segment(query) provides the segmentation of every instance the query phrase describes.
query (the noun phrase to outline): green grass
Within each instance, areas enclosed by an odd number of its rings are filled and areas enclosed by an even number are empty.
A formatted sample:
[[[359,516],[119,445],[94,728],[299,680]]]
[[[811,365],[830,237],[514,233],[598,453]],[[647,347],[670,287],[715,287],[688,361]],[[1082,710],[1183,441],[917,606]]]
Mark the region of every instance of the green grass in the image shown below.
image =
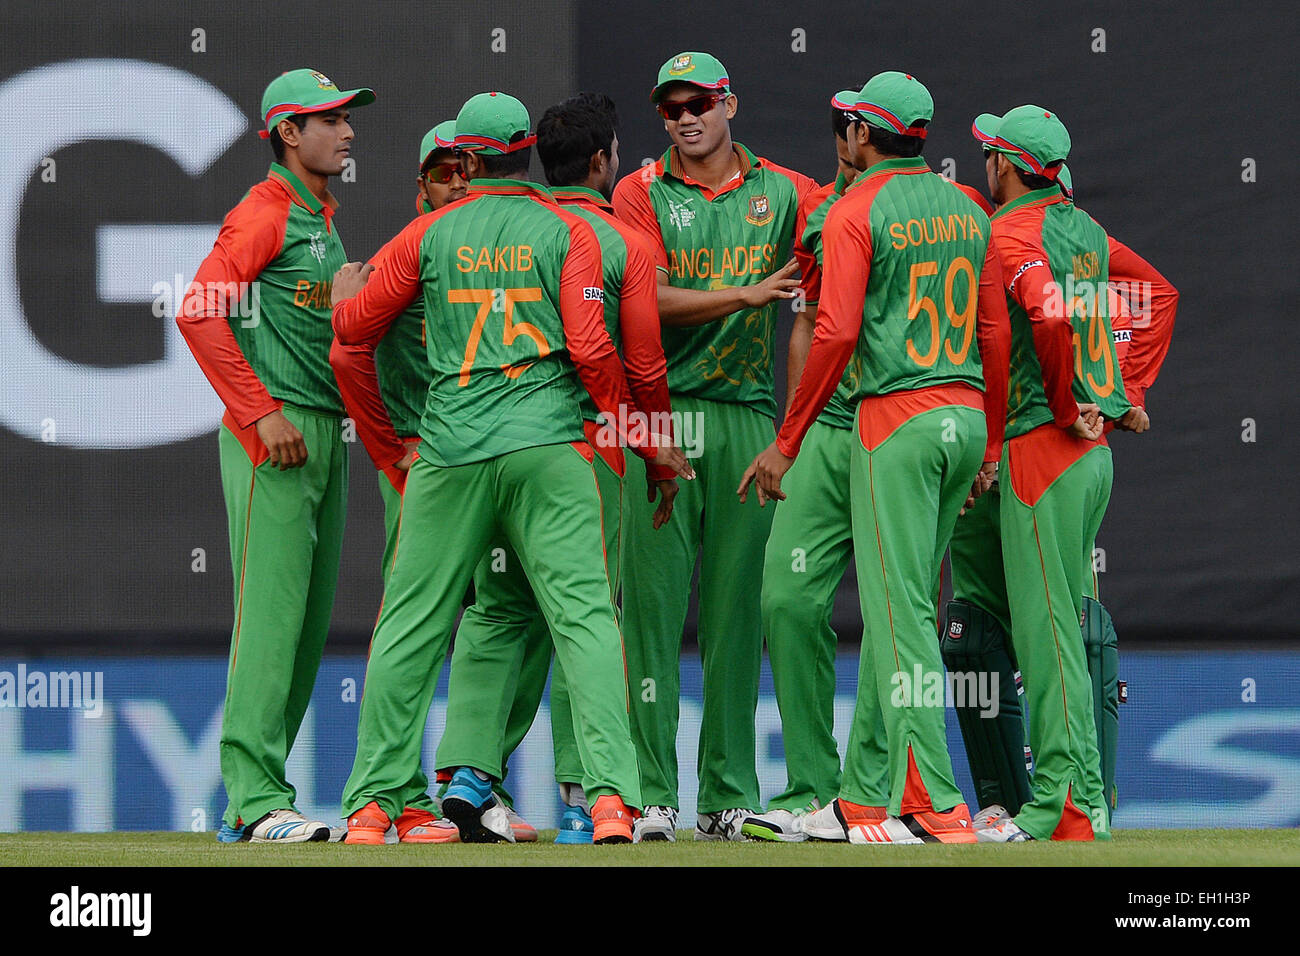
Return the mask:
[[[213,834],[155,832],[86,834],[48,833],[0,834],[0,866],[431,866],[1006,866],[1300,866],[1300,830],[1158,830],[1119,830],[1109,844],[1042,843],[1013,845],[878,847],[831,844],[694,843],[689,830],[679,832],[679,843],[626,846],[556,846],[551,843],[556,831],[542,831],[540,843],[513,845],[390,845],[382,847],[357,847],[335,844],[307,844],[284,846],[218,845]]]

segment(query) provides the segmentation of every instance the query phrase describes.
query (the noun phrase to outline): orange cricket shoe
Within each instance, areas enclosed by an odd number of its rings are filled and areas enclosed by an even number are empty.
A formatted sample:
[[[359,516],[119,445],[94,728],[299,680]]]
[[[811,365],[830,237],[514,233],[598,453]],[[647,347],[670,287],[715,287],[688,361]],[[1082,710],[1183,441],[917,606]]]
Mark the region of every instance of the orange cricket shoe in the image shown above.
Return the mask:
[[[932,810],[918,813],[902,814],[900,818],[910,831],[923,842],[938,842],[952,844],[972,844],[978,841],[967,804],[960,803],[948,811],[941,813]]]
[[[591,815],[594,827],[593,844],[605,844],[632,843],[634,814],[618,795],[605,795],[596,799]]]
[[[407,806],[396,822],[399,843],[460,843],[459,829],[452,821],[440,818],[428,810]]]
[[[375,801],[371,801],[362,808],[349,816],[347,823],[348,831],[344,843],[354,845],[384,845],[385,836],[391,824],[390,819]]]

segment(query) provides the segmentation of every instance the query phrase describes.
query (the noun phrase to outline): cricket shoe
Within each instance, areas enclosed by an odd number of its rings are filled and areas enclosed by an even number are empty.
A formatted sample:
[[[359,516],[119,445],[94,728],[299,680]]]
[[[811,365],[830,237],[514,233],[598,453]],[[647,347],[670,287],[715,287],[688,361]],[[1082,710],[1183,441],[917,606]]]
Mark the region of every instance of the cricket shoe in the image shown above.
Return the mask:
[[[461,843],[477,843],[516,842],[506,807],[493,794],[490,780],[482,780],[471,768],[463,767],[456,771],[442,798],[443,813],[458,827]]]
[[[732,808],[715,812],[697,814],[697,824],[694,834],[695,841],[733,841],[744,842],[746,838],[742,832],[743,821],[755,815],[753,810],[742,808]]]
[[[984,843],[1016,843],[1032,841],[1033,837],[1017,826],[1009,812],[999,805],[994,805],[977,812],[972,819],[977,842]]]
[[[536,828],[525,820],[511,807],[505,806],[507,818],[517,843],[528,842],[537,842],[538,836]]]
[[[391,820],[375,801],[371,801],[348,817],[347,824],[347,834],[343,842],[349,845],[382,845],[386,842],[385,837],[391,825]]]
[[[675,842],[678,817],[678,809],[666,806],[648,806],[643,809],[643,816],[634,822],[633,842]]]
[[[898,818],[911,834],[924,843],[973,844],[978,841],[966,803],[961,803],[942,813],[933,810],[915,813],[903,814]]]
[[[634,815],[618,795],[606,795],[597,798],[592,809],[591,819],[593,825],[592,840],[593,844],[620,844],[633,842],[633,831]]]
[[[249,825],[249,841],[253,843],[282,843],[327,842],[330,835],[330,827],[322,822],[308,820],[294,809],[275,809]]]
[[[582,807],[574,806],[567,806],[562,816],[559,831],[554,842],[558,844],[589,844],[593,843],[594,825],[591,817]]]
[[[407,806],[395,822],[399,843],[460,843],[459,829],[452,821],[440,818],[427,809],[414,808]]]
[[[802,830],[802,821],[804,817],[818,810],[821,804],[815,799],[807,808],[799,810],[791,810],[783,808],[775,808],[763,814],[746,818],[741,827],[742,834],[750,839],[773,842],[803,842],[809,838]]]
[[[887,818],[885,807],[859,805],[836,797],[827,806],[800,817],[799,828],[808,838],[832,842],[867,842],[853,839],[854,832],[866,827],[879,825]],[[864,836],[865,832],[858,835]]]

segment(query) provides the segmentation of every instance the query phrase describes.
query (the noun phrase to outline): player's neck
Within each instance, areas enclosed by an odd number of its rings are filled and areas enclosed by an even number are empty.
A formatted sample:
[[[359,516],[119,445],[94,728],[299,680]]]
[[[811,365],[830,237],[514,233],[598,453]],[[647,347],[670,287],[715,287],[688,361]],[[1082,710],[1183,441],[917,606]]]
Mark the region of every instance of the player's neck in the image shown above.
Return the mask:
[[[326,203],[329,195],[328,184],[328,176],[310,171],[300,162],[295,149],[286,149],[282,165],[298,178],[319,201]]]
[[[718,148],[706,156],[698,159],[686,157],[679,149],[677,154],[684,174],[715,192],[736,176],[740,171],[741,165],[729,133]]]

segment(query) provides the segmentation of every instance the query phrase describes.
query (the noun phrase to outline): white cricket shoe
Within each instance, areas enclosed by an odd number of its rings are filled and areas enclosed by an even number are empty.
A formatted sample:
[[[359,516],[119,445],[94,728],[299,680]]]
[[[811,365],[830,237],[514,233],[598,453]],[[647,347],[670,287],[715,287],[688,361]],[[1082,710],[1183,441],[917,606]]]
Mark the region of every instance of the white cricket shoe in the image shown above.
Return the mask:
[[[662,842],[675,842],[678,817],[678,809],[666,806],[648,806],[643,809],[643,816],[634,822],[633,843],[657,841]]]
[[[977,842],[984,843],[1016,843],[1032,841],[1033,837],[1016,825],[1011,815],[1001,805],[993,805],[977,812],[972,819]]]
[[[848,839],[851,844],[860,845],[877,845],[882,844],[905,845],[920,845],[925,842],[911,830],[900,818],[888,816],[881,820],[851,825],[848,830]]]
[[[272,811],[253,823],[249,840],[253,843],[276,843],[327,842],[331,836],[330,827],[325,823],[318,821],[310,821],[294,809],[278,809]]]
[[[837,809],[838,800],[832,800],[827,806],[805,815],[799,820],[799,828],[804,837],[824,841],[843,842],[848,840],[848,828]]]
[[[695,841],[731,841],[744,842],[746,838],[741,829],[745,820],[753,816],[755,811],[744,808],[732,808],[715,812],[697,814],[697,824],[694,834]]]
[[[809,838],[802,828],[803,819],[820,808],[819,802],[815,799],[807,808],[796,810],[777,808],[762,814],[748,817],[742,824],[741,831],[749,839],[774,842],[804,842]]]

